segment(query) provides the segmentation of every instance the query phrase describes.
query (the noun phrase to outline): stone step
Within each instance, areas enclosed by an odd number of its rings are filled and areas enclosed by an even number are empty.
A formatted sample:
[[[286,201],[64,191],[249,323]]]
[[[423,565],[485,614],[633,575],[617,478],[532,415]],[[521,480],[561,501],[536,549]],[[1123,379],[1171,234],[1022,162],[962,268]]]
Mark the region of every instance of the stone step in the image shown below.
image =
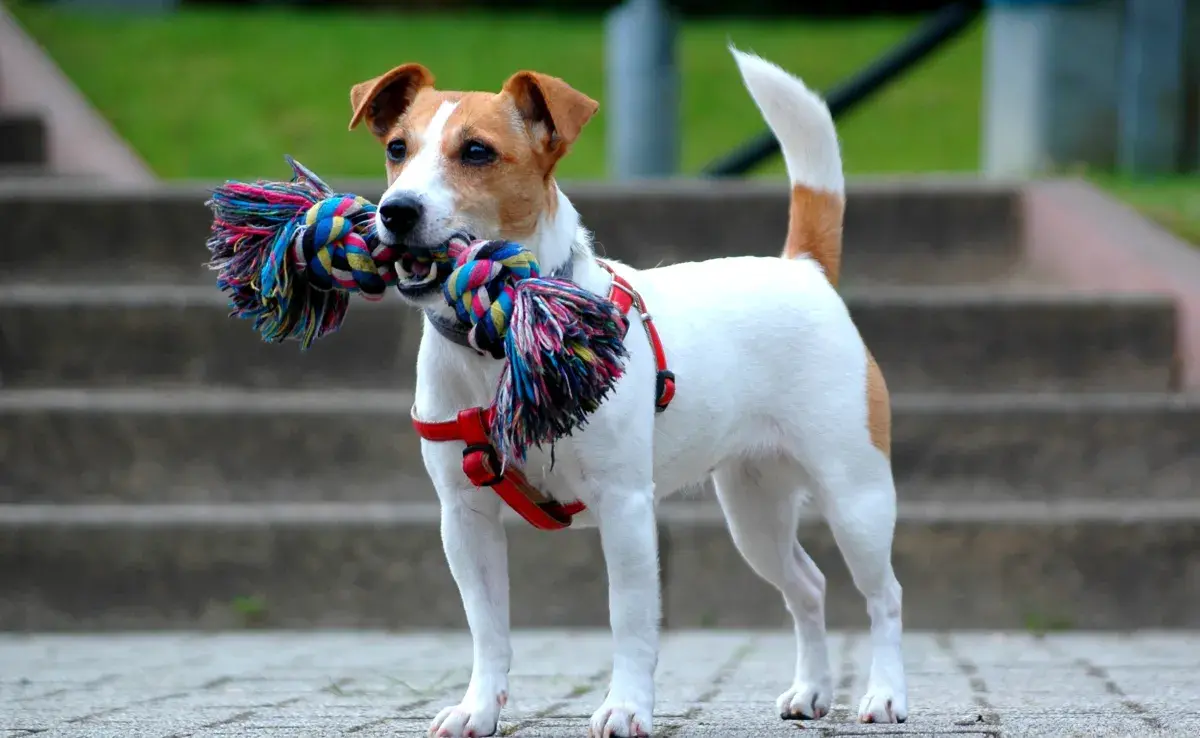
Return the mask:
[[[59,280],[66,274],[121,283],[162,280],[208,283],[212,277],[200,267],[209,254],[204,246],[212,214],[203,205],[210,192],[203,184],[173,184],[146,190],[117,191],[84,186],[0,187],[0,222],[5,223],[5,237],[15,243],[37,243],[39,248],[0,250],[0,274]],[[875,283],[953,284],[1004,281],[1020,273],[1020,194],[1015,188],[978,182],[919,180],[850,185],[848,198],[844,271],[846,284]],[[786,232],[788,189],[783,182],[675,182],[663,184],[564,184],[595,238],[602,254],[641,267],[734,254],[778,255]],[[384,186],[383,180],[339,183],[341,189],[377,199]]]
[[[184,387],[205,385],[264,388],[379,387],[412,386],[422,317],[393,296],[379,304],[356,299],[343,329],[302,353],[297,344],[275,345],[262,342],[249,322],[229,319],[226,300],[214,286],[106,286],[55,284],[0,286],[0,385],[6,388],[135,386]],[[910,287],[845,290],[855,322],[895,392],[1092,391],[1160,391],[1172,388],[1176,330],[1175,306],[1167,296],[1073,294],[1047,291]]]
[[[410,420],[411,393],[358,391],[343,389],[307,391],[159,390],[21,390],[0,392],[0,503],[140,502],[401,501],[433,499]],[[898,395],[894,397],[893,459],[899,494],[906,501],[1095,500],[1193,500],[1200,470],[1200,395],[1142,394]]]
[[[45,123],[40,115],[4,111],[0,111],[0,167],[11,165],[40,166],[48,162],[48,147]]]
[[[53,176],[45,164],[32,164],[28,163],[8,164],[0,163],[0,183],[9,184],[18,181],[25,183],[32,181],[42,181]]]
[[[289,628],[457,628],[465,624],[459,597],[443,557],[436,505],[356,504],[323,505],[77,506],[0,506],[0,629],[38,631],[268,627]],[[1200,627],[1200,593],[1191,574],[1200,566],[1200,503],[1188,501],[1149,506],[1140,502],[1122,503],[902,505],[892,559],[904,590],[904,624],[910,629],[1115,629]],[[659,513],[665,627],[783,627],[786,616],[779,596],[752,573],[733,548],[722,518],[711,503],[664,505]],[[596,530],[539,532],[516,520],[508,524],[513,626],[602,627],[607,624],[606,576]],[[863,607],[825,525],[806,521],[798,536],[828,578],[827,619],[833,628],[859,628],[867,624]]]
[[[104,180],[101,176],[85,173],[74,172],[66,173],[53,169],[49,164],[16,164],[6,165],[0,164],[0,188],[11,187],[32,188],[62,186],[68,184],[72,186],[77,186],[80,180],[90,181],[97,186],[106,186]]]

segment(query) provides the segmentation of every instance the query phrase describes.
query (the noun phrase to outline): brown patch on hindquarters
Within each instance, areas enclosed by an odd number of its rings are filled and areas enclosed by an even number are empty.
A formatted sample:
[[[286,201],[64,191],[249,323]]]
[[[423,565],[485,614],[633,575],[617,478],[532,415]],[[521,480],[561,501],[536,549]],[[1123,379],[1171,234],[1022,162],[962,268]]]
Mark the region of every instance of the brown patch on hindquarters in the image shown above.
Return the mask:
[[[871,353],[868,349],[866,353],[867,359],[866,386],[868,414],[868,427],[873,445],[890,458],[891,428],[891,418],[889,394],[883,375]]]
[[[783,257],[792,258],[807,254],[820,264],[829,282],[836,287],[840,273],[844,203],[842,194],[812,188],[798,184],[793,186],[789,209],[789,222]]]
[[[792,189],[789,210],[789,222],[783,257],[789,259],[808,255],[821,266],[828,281],[836,288],[840,274],[840,268],[845,200],[841,194],[797,184]],[[867,360],[866,387],[868,414],[868,428],[873,445],[890,458],[891,440],[891,418],[889,393],[882,373],[870,351],[864,348]]]

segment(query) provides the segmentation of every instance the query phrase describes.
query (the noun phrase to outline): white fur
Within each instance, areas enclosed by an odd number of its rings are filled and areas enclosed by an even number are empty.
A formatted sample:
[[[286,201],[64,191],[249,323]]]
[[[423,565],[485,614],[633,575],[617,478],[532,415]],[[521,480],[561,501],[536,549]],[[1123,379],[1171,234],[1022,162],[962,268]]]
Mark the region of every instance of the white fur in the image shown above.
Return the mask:
[[[615,265],[645,297],[678,380],[678,394],[666,413],[656,414],[651,399],[656,372],[650,346],[636,318],[629,330],[626,374],[583,431],[557,444],[553,471],[545,454],[532,452],[525,470],[531,481],[562,500],[582,499],[599,530],[609,579],[609,609],[615,649],[610,691],[589,725],[593,735],[637,736],[652,731],[660,616],[655,499],[712,476],[735,543],[755,572],[778,588],[794,618],[798,649],[794,684],[778,701],[782,713],[815,717],[828,713],[833,694],[824,623],[824,578],[795,539],[801,504],[810,498],[823,510],[857,584],[866,598],[871,619],[872,666],[859,717],[888,723],[905,717],[907,709],[900,641],[900,589],[889,563],[896,509],[889,459],[873,446],[868,429],[866,352],[845,305],[812,259],[732,257],[641,271]],[[424,462],[441,500],[444,551],[461,593],[475,648],[471,682],[461,703],[440,712],[429,731],[436,736],[489,735],[507,695],[510,660],[508,575],[500,499],[471,486],[461,471],[461,443],[422,442]],[[841,190],[840,161],[826,108],[803,84],[765,61],[734,51],[749,89],[782,143],[792,182]],[[420,344],[414,414],[423,420],[447,420],[462,408],[490,403],[501,365],[445,340],[427,326]],[[548,268],[574,258],[575,280],[597,294],[607,294],[610,277],[597,265],[576,211],[560,192],[556,216],[541,223],[530,246]]]
[[[454,193],[444,179],[444,158],[440,144],[447,122],[457,105],[453,102],[443,102],[422,132],[410,132],[409,148],[414,152],[395,181],[389,186],[380,199],[381,205],[397,194],[410,193],[418,195],[425,209],[426,214],[412,234],[414,240],[431,243],[442,241],[449,237],[456,204]],[[377,212],[376,227],[381,239],[386,241],[392,237],[382,224],[381,217]]]
[[[730,47],[746,86],[769,126],[780,140],[788,143],[782,147],[790,182],[840,194],[844,192],[844,175],[836,131],[830,112],[819,96],[807,88],[800,80],[773,63]]]

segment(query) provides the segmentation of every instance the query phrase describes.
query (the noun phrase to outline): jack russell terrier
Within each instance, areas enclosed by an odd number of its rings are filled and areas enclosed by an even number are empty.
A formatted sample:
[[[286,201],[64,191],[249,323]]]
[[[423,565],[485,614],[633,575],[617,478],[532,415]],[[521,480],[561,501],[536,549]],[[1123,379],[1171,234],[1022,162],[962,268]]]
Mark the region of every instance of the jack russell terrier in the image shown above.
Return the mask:
[[[781,718],[806,720],[827,716],[833,695],[824,613],[825,578],[796,539],[800,512],[809,503],[821,509],[868,608],[872,665],[857,716],[864,722],[903,723],[908,713],[901,645],[901,589],[890,562],[897,506],[890,461],[890,404],[884,380],[837,291],[844,204],[844,178],[835,128],[826,104],[802,82],[771,62],[731,48],[747,88],[780,143],[791,185],[790,220],[782,258],[730,257],[643,270],[598,260],[577,212],[555,183],[554,170],[599,105],[560,79],[527,70],[512,75],[499,93],[438,91],[431,73],[420,64],[405,64],[351,89],[352,128],[364,121],[385,148],[389,186],[379,202],[376,225],[383,242],[414,250],[426,249],[460,233],[521,243],[537,257],[544,273],[563,275],[597,295],[618,295],[617,281],[631,297],[625,373],[583,430],[556,442],[553,456],[533,448],[515,487],[558,521],[580,510],[579,520],[598,527],[607,571],[614,654],[608,695],[590,721],[589,736],[648,736],[652,730],[661,610],[655,509],[658,498],[711,477],[734,542],[755,573],[778,589],[793,620],[798,649],[793,684],[776,700]],[[464,446],[452,432],[443,439],[422,432],[422,458],[441,502],[441,537],[473,637],[473,673],[461,703],[441,710],[428,730],[432,736],[475,737],[493,735],[507,697],[510,662],[509,581],[502,509],[509,496],[484,493],[476,485],[496,484],[464,475]],[[490,403],[504,364],[451,340],[454,315],[440,296],[445,275],[422,273],[409,261],[398,267],[401,295],[427,312],[418,358],[413,418],[417,426],[450,426],[463,410]],[[664,360],[679,377],[678,393],[665,413],[663,390]]]

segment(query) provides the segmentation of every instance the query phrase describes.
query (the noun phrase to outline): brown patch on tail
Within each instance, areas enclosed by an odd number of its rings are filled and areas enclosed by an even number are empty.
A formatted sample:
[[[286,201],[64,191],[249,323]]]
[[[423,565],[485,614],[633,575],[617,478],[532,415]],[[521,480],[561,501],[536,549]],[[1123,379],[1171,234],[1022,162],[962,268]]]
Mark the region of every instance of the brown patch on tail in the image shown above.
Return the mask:
[[[839,277],[842,246],[842,234],[844,207],[844,197],[838,193],[814,189],[801,185],[794,185],[791,194],[788,231],[783,257],[792,258],[805,254],[811,255],[823,269],[830,283],[836,287]]]
[[[871,353],[866,350],[867,362],[866,387],[868,414],[868,427],[873,445],[890,458],[891,428],[891,418],[889,394],[883,375]]]

